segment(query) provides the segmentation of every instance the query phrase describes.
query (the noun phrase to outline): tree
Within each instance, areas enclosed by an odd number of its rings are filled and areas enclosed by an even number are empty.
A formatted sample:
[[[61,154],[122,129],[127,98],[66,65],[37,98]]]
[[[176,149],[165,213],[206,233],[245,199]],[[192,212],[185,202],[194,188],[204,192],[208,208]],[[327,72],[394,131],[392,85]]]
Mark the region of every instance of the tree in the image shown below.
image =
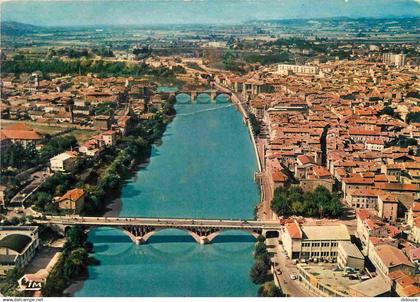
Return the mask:
[[[79,226],[76,226],[71,228],[67,231],[66,236],[67,239],[65,249],[73,249],[75,248],[84,246],[85,243],[87,239],[87,236],[83,229]]]
[[[279,188],[275,191],[271,206],[274,212],[279,216],[292,215],[317,216],[325,216],[333,218],[341,216],[343,211],[343,207],[337,194],[333,194],[330,192],[324,186],[319,186],[312,192],[304,192],[300,187]]]
[[[288,202],[287,195],[287,191],[284,187],[280,187],[275,190],[273,199],[271,205],[272,210],[279,215],[283,216],[289,214],[290,212],[290,206]]]
[[[33,200],[34,198],[34,205],[39,209],[44,209],[47,204],[52,202],[52,196],[46,192],[38,192],[34,195]]]
[[[276,286],[274,282],[272,280],[271,282],[267,282],[262,285],[258,290],[258,296],[261,297],[283,297],[285,296],[280,288]]]
[[[406,119],[407,123],[420,123],[420,112],[411,112],[407,114]]]
[[[268,274],[269,266],[267,266],[264,262],[257,260],[250,272],[250,276],[253,283],[257,284],[261,284],[268,280]]]
[[[267,251],[266,246],[264,242],[257,242],[256,246],[255,247],[255,255],[259,255]]]
[[[400,118],[400,117],[399,113],[395,112],[395,111],[392,107],[388,106],[385,106],[380,112],[379,110],[379,115],[384,115],[382,114],[388,115],[395,118]]]
[[[266,238],[262,235],[259,235],[256,240],[258,241],[256,242],[259,242],[264,243]]]
[[[260,124],[257,119],[253,113],[249,113],[249,121],[253,130],[253,131],[255,135],[259,135],[261,131],[261,127]]]
[[[77,144],[77,140],[74,135],[67,135],[65,136],[59,136],[49,139],[41,150],[40,153],[42,158],[46,160],[47,159],[49,159],[54,156],[71,148],[76,146]]]
[[[64,272],[64,276],[69,280],[86,272],[86,270],[88,259],[88,255],[87,251],[83,248],[78,248],[72,251],[71,251],[69,256],[65,258],[64,266],[63,270]]]

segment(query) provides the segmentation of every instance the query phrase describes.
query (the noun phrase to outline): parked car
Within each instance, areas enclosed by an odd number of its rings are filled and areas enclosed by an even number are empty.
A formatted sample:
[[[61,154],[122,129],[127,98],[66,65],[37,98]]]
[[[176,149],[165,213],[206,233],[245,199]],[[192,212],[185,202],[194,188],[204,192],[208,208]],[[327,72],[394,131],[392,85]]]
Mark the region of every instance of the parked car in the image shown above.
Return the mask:
[[[297,276],[293,274],[291,275],[290,276],[290,277],[292,280],[296,280],[297,278]]]

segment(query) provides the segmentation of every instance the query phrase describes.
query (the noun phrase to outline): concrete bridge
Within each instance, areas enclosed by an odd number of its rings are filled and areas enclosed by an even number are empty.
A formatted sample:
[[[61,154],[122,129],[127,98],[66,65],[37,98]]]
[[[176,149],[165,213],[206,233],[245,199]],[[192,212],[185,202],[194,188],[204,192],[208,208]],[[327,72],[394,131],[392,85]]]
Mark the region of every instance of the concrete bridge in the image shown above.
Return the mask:
[[[166,229],[177,229],[184,230],[194,238],[197,243],[202,244],[212,243],[210,242],[223,231],[232,230],[240,230],[249,233],[253,236],[266,235],[267,232],[273,232],[274,236],[279,236],[279,233],[282,228],[279,221],[258,221],[236,220],[195,219],[179,218],[148,218],[126,217],[92,217],[70,216],[47,216],[43,219],[34,220],[38,223],[48,225],[60,231],[65,233],[66,229],[76,225],[86,227],[111,227],[121,229],[134,243],[139,244],[145,243],[152,235],[161,230]]]
[[[194,91],[182,91],[170,92],[170,96],[171,95],[177,96],[181,94],[186,94],[190,96],[191,103],[197,103],[197,97],[200,95],[205,94],[209,96],[212,103],[215,103],[218,96],[221,95],[225,95],[229,100],[232,94],[233,93],[221,90],[212,90],[200,91],[196,91],[192,90]]]

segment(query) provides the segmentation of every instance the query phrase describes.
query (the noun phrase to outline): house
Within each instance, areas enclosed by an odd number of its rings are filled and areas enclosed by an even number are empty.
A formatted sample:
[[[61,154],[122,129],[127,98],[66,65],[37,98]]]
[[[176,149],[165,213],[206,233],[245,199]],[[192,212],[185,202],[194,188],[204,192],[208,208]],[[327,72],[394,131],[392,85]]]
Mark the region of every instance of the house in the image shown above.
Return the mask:
[[[0,130],[1,134],[0,135],[2,139],[8,138],[11,142],[15,143],[19,143],[26,147],[29,143],[35,144],[39,143],[43,137],[39,133],[30,128],[23,123],[18,123],[6,127]]]
[[[79,148],[79,152],[88,156],[94,157],[95,156],[99,155],[101,148],[96,140],[90,139],[92,140],[87,141],[80,146]]]
[[[72,170],[77,159],[77,153],[74,151],[67,151],[57,155],[50,159],[50,167],[52,171],[57,172],[69,172]]]
[[[420,287],[418,286],[418,282],[415,277],[408,275],[405,271],[397,270],[390,273],[389,277],[392,283],[392,289],[395,294],[401,297],[418,297],[420,294]]]
[[[392,245],[386,244],[379,244],[374,248],[372,253],[369,254],[369,258],[373,264],[376,268],[377,272],[382,275],[385,279],[390,280],[389,277],[391,273],[398,270],[402,271],[408,275],[413,276],[415,273],[415,266],[408,258],[399,248]]]
[[[109,116],[103,115],[99,115],[95,117],[93,121],[93,126],[95,129],[102,130],[108,130],[111,128],[112,122],[112,118]]]
[[[383,242],[386,242],[395,244],[397,243],[395,239],[401,236],[402,231],[395,227],[389,224],[385,223],[377,216],[375,210],[367,209],[360,209],[356,211],[357,226],[356,229],[356,235],[360,240],[362,244],[364,254],[369,255],[374,246]]]
[[[378,196],[378,216],[381,218],[391,222],[395,222],[397,218],[398,200],[396,196],[392,194],[388,193],[380,193]]]
[[[377,205],[378,196],[378,192],[376,190],[372,189],[355,189],[353,190],[349,190],[346,199],[347,204],[353,208],[358,209],[358,208],[375,209]]]
[[[344,194],[344,196],[347,200],[347,195],[350,189],[351,190],[369,189],[373,188],[374,184],[375,184],[373,179],[371,178],[367,178],[360,176],[352,176],[354,177],[343,178],[342,181],[342,190]]]
[[[106,146],[114,146],[116,143],[116,136],[117,138],[116,132],[112,130],[109,130],[102,133],[101,134],[102,139],[104,142]]]
[[[6,275],[11,270],[15,268],[22,269],[31,261],[34,256],[39,245],[38,232],[38,226],[0,226],[0,275]]]
[[[71,210],[75,212],[78,212],[83,208],[85,196],[86,194],[84,190],[79,188],[75,188],[66,192],[63,196],[57,198],[53,201],[57,204],[60,209],[69,210]]]

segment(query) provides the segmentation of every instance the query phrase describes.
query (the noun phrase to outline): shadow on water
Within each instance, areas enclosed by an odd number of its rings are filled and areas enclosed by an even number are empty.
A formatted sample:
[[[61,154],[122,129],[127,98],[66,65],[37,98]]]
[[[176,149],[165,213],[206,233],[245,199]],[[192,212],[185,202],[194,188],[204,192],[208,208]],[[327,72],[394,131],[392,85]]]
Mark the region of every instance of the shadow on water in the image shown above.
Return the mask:
[[[187,235],[158,235],[154,236],[151,236],[149,240],[148,239],[147,244],[160,243],[186,243],[190,242],[195,243],[195,241],[191,236]]]
[[[213,244],[228,243],[253,243],[255,242],[255,238],[249,235],[218,235],[212,242]]]
[[[126,235],[124,234],[120,234],[122,235],[95,235],[95,237],[91,239],[93,239],[94,240],[95,244],[110,243],[132,243],[131,239]],[[95,249],[96,251],[96,246]]]
[[[135,188],[134,186],[127,187],[127,192],[129,192],[131,197],[137,197],[142,194],[143,191]],[[138,177],[136,176],[137,177],[133,178],[133,181],[136,181]],[[129,181],[128,183],[130,183]],[[132,184],[132,181],[131,182]]]

